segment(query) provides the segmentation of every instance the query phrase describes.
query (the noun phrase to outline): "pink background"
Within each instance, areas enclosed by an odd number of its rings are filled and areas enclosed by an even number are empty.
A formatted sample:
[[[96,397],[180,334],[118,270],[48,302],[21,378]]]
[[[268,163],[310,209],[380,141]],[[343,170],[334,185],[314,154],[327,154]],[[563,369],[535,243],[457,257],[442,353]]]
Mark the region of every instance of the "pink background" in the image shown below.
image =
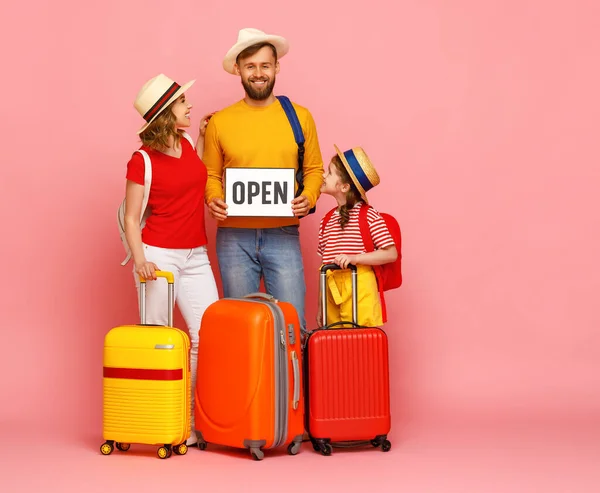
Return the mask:
[[[370,461],[369,468],[401,460],[402,441],[432,430],[538,430],[597,429],[600,418],[600,313],[596,300],[600,289],[598,171],[600,4],[594,1],[476,0],[369,1],[239,2],[164,2],[137,0],[90,3],[65,0],[56,3],[18,2],[2,7],[3,99],[1,184],[3,297],[2,357],[0,361],[0,432],[20,442],[23,429],[31,441],[54,431],[64,444],[79,443],[76,457],[84,456],[99,467],[133,459],[96,457],[101,440],[101,363],[103,336],[113,326],[137,321],[137,307],[130,267],[120,267],[123,254],[116,226],[116,209],[124,194],[125,164],[138,145],[135,132],[142,122],[131,103],[143,82],[162,71],[180,82],[198,79],[188,94],[193,104],[194,138],[200,116],[242,98],[240,80],[222,71],[221,61],[242,27],[255,27],[288,37],[292,51],[283,59],[275,90],[310,108],[316,121],[324,160],[331,158],[334,143],[343,148],[363,146],[377,167],[383,183],[370,193],[371,203],[399,218],[403,230],[404,287],[388,293],[394,448],[390,454],[340,453],[330,459],[340,465]],[[326,196],[319,201],[317,214],[302,221],[301,235],[307,274],[307,321],[314,327],[318,258],[315,251],[318,220],[334,203]],[[455,434],[428,459],[456,457]],[[427,474],[431,463],[426,460],[406,469]],[[209,235],[213,260],[215,226],[209,219]],[[138,467],[157,466],[150,457],[141,457]],[[322,462],[307,448],[301,460]],[[483,491],[473,483],[463,483],[460,491]],[[555,466],[539,466],[540,478]],[[38,477],[58,472],[50,465]],[[437,491],[434,482],[417,491]],[[600,452],[595,442],[587,448],[574,449]],[[492,456],[488,465],[491,472],[498,466]],[[473,456],[465,456],[465,471],[473,461]]]

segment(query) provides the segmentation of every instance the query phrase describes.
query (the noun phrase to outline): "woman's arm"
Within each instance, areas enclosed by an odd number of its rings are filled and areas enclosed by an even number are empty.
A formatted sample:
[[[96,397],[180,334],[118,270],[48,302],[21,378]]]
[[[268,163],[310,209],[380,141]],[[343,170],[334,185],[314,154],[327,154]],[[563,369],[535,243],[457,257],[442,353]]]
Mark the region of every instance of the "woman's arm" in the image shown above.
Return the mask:
[[[126,239],[132,254],[135,265],[136,272],[147,280],[156,278],[155,271],[159,269],[154,263],[146,261],[143,249],[141,235],[140,218],[144,194],[144,186],[127,179],[126,186],[126,204],[124,222]]]
[[[198,138],[196,144],[196,151],[201,160],[203,158],[205,138],[206,128],[210,119],[215,112],[208,114],[203,117],[200,123],[199,132]]]

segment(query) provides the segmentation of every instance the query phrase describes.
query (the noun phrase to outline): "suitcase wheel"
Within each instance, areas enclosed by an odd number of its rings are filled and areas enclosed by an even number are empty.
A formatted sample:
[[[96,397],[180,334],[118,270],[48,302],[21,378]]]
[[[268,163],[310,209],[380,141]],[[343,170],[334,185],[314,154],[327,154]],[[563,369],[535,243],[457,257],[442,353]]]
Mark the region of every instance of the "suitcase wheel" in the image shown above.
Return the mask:
[[[171,457],[172,453],[171,446],[169,445],[158,447],[157,454],[160,459],[165,459]]]
[[[173,448],[173,452],[177,455],[184,455],[187,453],[188,449],[187,445],[184,443],[178,445]]]
[[[198,448],[201,450],[206,450],[207,448],[207,442],[201,441],[199,441],[198,444]]]
[[[130,448],[130,444],[126,443],[124,443],[116,442],[115,445],[118,450],[124,452],[128,451]]]
[[[327,443],[324,443],[320,442],[322,443],[317,443],[315,449],[316,451],[320,451],[324,456],[330,456],[332,453],[333,449],[331,444]]]
[[[100,450],[103,456],[104,455],[110,455],[113,451],[114,450],[113,443],[112,441],[107,441],[101,445]]]
[[[329,439],[311,439],[312,445],[315,452],[321,452],[324,456],[328,456],[332,454],[333,448],[331,444],[329,443]]]
[[[292,455],[296,455],[300,451],[301,443],[295,442],[293,442],[288,445],[287,450],[288,454]]]
[[[253,459],[259,461],[263,459],[264,457],[264,453],[260,448],[252,447],[251,449],[250,447],[250,451]]]
[[[371,445],[376,448],[380,446],[381,446],[382,450],[382,451],[387,452],[392,449],[391,448],[391,442],[385,438],[385,436],[381,437],[381,435],[370,441]]]

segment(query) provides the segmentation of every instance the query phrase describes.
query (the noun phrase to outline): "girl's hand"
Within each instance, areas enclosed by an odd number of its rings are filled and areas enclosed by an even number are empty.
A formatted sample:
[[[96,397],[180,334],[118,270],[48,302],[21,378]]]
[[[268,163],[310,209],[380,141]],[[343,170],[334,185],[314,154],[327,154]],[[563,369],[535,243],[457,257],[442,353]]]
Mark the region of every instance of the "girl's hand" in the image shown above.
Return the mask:
[[[146,280],[155,280],[157,279],[155,271],[160,270],[153,262],[143,261],[140,265],[136,264],[136,273],[140,276]]]
[[[215,113],[216,112],[213,112],[203,116],[200,122],[199,130],[199,134],[201,137],[205,137],[206,128],[210,119]]]
[[[340,254],[334,259],[334,263],[341,267],[342,269],[346,269],[348,265],[348,264],[352,264],[356,265],[357,257],[357,255],[353,255],[349,256],[344,254]]]

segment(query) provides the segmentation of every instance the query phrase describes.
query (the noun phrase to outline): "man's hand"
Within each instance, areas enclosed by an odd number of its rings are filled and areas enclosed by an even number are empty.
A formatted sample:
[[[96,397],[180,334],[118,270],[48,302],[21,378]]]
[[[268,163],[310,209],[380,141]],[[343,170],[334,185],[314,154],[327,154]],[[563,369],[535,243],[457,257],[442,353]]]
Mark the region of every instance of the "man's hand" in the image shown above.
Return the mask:
[[[218,198],[213,198],[208,204],[209,213],[214,219],[218,221],[222,221],[227,218],[227,205],[222,199]]]
[[[294,198],[291,202],[292,206],[292,210],[294,214],[294,216],[299,217],[306,216],[310,209],[310,204],[308,200],[303,194],[298,197]]]

